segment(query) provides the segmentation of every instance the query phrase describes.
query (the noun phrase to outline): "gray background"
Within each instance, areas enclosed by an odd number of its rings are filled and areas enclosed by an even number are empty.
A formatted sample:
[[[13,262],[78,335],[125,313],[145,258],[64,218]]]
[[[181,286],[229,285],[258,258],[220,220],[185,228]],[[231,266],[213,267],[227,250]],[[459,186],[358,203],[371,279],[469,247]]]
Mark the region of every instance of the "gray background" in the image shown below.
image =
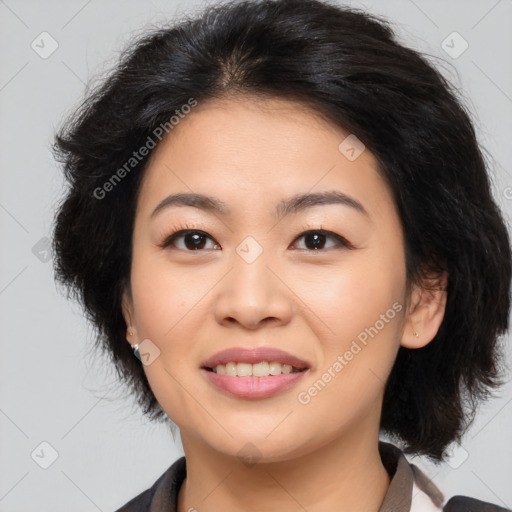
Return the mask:
[[[67,300],[55,286],[46,248],[55,204],[63,193],[61,172],[52,159],[48,146],[62,118],[76,106],[84,93],[86,82],[114,65],[119,49],[149,26],[194,9],[201,2],[154,1],[44,1],[0,0],[0,220],[2,241],[0,257],[0,341],[0,512],[18,512],[39,509],[56,512],[113,511],[150,485],[183,452],[179,437],[174,441],[165,425],[150,425],[132,405],[122,388],[111,389],[116,380],[106,362],[92,356],[91,345],[92,330],[86,323],[77,304]],[[429,54],[461,91],[474,118],[478,134],[494,162],[492,168],[495,195],[509,222],[512,198],[512,0],[444,1],[407,0],[347,2],[386,16],[394,22],[402,41]],[[509,382],[495,399],[482,406],[476,421],[449,461],[437,467],[420,458],[408,458],[424,470],[447,496],[465,494],[512,508],[512,386]],[[470,44],[465,52],[453,59],[440,45],[455,30]],[[46,30],[59,45],[55,52],[43,59],[40,53],[51,50],[51,40],[40,34]],[[454,53],[461,51],[463,41],[447,39]],[[58,457],[46,470],[40,466],[51,463],[51,448],[41,442],[50,443]],[[506,335],[510,364],[512,360],[510,336]],[[38,54],[30,44],[39,44]]]

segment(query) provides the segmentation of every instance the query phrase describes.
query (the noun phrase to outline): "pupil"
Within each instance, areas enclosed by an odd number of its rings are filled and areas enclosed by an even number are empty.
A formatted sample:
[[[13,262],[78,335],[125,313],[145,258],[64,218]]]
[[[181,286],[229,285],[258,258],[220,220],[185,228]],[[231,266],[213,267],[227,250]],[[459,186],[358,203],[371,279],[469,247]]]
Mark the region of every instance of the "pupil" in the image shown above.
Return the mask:
[[[311,239],[309,240],[314,239],[312,250],[313,249],[315,250],[318,249],[318,244],[322,245],[322,238],[325,238],[325,235],[319,234],[312,234],[308,236],[306,236],[306,240]],[[309,250],[312,247],[308,247]],[[307,242],[306,245],[307,246],[308,246]]]
[[[195,250],[197,249],[201,249],[204,245],[203,235],[197,234],[189,234],[185,236],[185,244],[187,247],[187,249],[191,249]],[[192,244],[186,243],[191,240],[192,239],[195,241],[191,243]]]

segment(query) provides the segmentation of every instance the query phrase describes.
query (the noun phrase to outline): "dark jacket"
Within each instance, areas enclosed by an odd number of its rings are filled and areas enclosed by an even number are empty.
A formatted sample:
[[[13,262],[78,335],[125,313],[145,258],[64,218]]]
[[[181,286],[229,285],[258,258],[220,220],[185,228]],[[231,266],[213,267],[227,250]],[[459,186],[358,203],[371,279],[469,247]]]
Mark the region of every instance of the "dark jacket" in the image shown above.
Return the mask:
[[[437,511],[448,512],[512,512],[510,509],[465,496],[454,496],[446,502],[442,493],[417,466],[408,462],[401,450],[390,443],[379,441],[379,452],[384,466],[390,475],[391,482],[378,512],[433,512]],[[156,481],[150,488],[144,491],[119,508],[116,512],[177,512],[177,500],[179,490],[186,476],[186,460],[184,456],[174,462]]]

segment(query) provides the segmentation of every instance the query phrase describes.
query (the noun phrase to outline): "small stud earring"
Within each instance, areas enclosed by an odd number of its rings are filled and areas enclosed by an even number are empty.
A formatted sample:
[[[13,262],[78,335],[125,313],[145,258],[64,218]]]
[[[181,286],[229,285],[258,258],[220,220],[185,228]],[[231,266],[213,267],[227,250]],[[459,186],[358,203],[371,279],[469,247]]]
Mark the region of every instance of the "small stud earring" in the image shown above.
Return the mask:
[[[413,334],[417,337],[419,337],[418,333],[415,331],[413,331]]]
[[[140,360],[141,360],[141,358],[139,350],[139,345],[137,344],[135,344],[131,346],[132,350],[133,350],[133,354]]]

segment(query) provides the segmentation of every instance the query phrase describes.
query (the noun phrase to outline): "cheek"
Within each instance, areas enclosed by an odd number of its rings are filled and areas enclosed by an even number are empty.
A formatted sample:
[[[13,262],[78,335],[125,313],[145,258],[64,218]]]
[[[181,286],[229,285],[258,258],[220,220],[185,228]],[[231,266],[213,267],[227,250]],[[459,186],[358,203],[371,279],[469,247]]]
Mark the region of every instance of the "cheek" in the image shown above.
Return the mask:
[[[405,282],[405,271],[401,261],[391,260],[386,262],[382,260],[382,255],[377,256],[369,251],[355,255],[335,266],[312,268],[307,279],[294,277],[294,289],[308,307],[304,307],[303,314],[308,316],[318,327],[318,333],[324,334],[330,345],[339,346],[349,337],[354,336],[376,322],[392,307],[393,303],[402,301]],[[388,316],[395,318],[396,310],[392,310]]]
[[[194,270],[184,271],[166,261],[162,254],[157,256],[149,254],[134,255],[131,276],[135,318],[140,339],[150,339],[160,350],[159,356],[149,365],[143,368],[154,395],[168,416],[180,425],[186,425],[189,417],[194,418],[197,413],[195,400],[190,400],[190,396],[197,396],[197,375],[192,371],[195,359],[191,351],[196,330],[201,324],[196,317],[207,313],[200,309],[205,306],[204,296],[208,288],[204,278],[197,276]]]
[[[134,254],[131,276],[135,310],[135,315],[140,336],[158,340],[163,343],[171,339],[184,339],[177,335],[184,329],[190,330],[190,319],[200,311],[204,300],[204,296],[213,283],[208,287],[208,282],[212,281],[212,271],[201,267],[200,265],[184,269],[170,263],[166,258],[164,253],[154,255],[142,253],[139,257]]]
[[[399,345],[404,307],[402,303],[405,283],[405,266],[396,253],[368,250],[355,255],[338,267],[319,269],[310,281],[301,283],[300,297],[306,297],[309,308],[303,310],[320,344],[318,372],[321,380],[327,382],[325,395],[317,401],[317,405],[333,402],[349,408],[358,407],[356,402],[360,401],[361,407],[372,402],[383,391],[385,383],[394,362]]]

